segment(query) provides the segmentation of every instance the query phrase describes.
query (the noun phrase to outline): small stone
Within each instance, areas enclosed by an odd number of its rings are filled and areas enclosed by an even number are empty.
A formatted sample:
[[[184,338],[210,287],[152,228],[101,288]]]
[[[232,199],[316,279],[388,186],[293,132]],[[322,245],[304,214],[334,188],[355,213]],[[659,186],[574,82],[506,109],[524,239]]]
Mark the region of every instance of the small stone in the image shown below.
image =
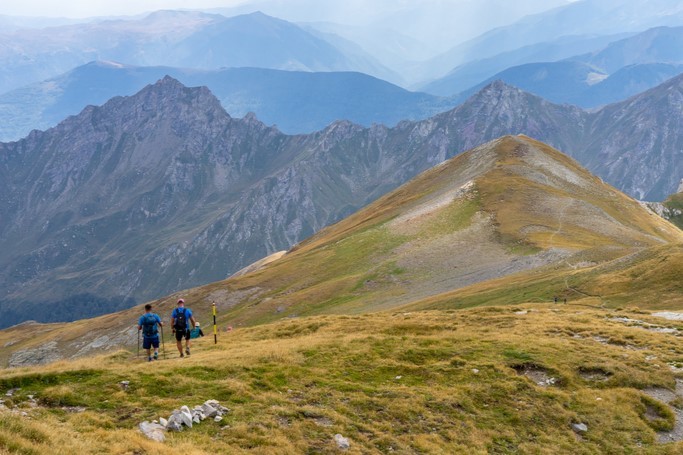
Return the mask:
[[[399,380],[403,377],[399,375],[399,376],[394,377],[396,378],[394,379]]]
[[[205,416],[210,418],[214,417],[218,414],[218,410],[213,407],[212,405],[206,403],[201,407],[203,408],[203,412]]]
[[[334,434],[334,439],[340,449],[345,450],[349,448],[350,444],[347,438],[344,437],[340,434]]]
[[[127,391],[129,386],[130,382],[126,380],[122,381],[118,384],[121,386],[122,390]]]
[[[15,393],[21,389],[19,388],[11,388],[13,389],[9,389],[6,393],[5,396],[10,397],[12,397],[14,394]]]
[[[479,370],[475,368],[474,367],[471,371],[473,372],[471,373],[478,374],[479,372]]]
[[[214,419],[215,422],[221,422],[223,418],[221,417],[223,416],[215,416]]]
[[[198,424],[201,422],[199,415],[195,414],[192,419],[193,423]]]
[[[183,405],[180,409],[180,414],[179,414],[182,423],[190,428],[192,428],[193,424],[193,417],[188,407]]]
[[[161,425],[157,423],[152,423],[145,421],[139,425],[141,432],[148,438],[160,442],[164,442],[165,438],[165,434],[166,428]]]
[[[579,424],[572,424],[571,426],[574,431],[578,433],[584,433],[588,431],[588,428],[586,424],[582,423],[577,423]]]
[[[170,431],[182,431],[182,423],[176,420],[169,420],[166,426],[166,429]]]
[[[168,420],[162,417],[159,420],[159,424],[165,427],[168,425]]]

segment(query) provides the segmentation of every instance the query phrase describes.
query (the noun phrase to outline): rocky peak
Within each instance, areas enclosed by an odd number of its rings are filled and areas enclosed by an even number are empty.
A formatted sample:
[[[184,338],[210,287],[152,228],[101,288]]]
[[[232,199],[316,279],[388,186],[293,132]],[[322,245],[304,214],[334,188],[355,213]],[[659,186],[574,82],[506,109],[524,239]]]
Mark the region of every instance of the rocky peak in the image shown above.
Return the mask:
[[[187,87],[173,77],[167,75],[155,83],[147,86],[133,97],[140,98],[146,101],[151,101],[160,99],[165,100],[170,100],[174,103],[180,101],[191,102],[213,108],[222,108],[218,99],[212,94],[208,88],[204,86],[198,87]]]
[[[683,178],[682,178],[679,185],[678,190],[677,188],[677,193],[683,193]]]

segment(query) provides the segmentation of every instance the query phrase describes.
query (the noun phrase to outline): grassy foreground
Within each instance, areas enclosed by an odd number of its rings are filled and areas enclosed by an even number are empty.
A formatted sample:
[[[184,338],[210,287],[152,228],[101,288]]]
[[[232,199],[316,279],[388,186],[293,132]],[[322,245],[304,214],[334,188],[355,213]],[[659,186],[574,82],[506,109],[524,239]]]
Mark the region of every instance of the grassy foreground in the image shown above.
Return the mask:
[[[223,334],[215,347],[211,336],[196,342],[193,356],[180,360],[167,340],[168,359],[149,364],[126,352],[33,368],[0,370],[0,393],[19,386],[13,397],[3,397],[11,410],[0,411],[0,450],[12,453],[109,453],[150,454],[181,453],[339,453],[333,438],[337,432],[350,439],[349,453],[658,453],[682,453],[683,443],[657,444],[657,431],[673,428],[674,411],[641,391],[648,387],[675,388],[675,367],[683,365],[683,346],[677,333],[655,332],[620,317],[642,320],[664,327],[683,330],[683,324],[660,319],[639,311],[597,310],[578,306],[541,304],[476,308],[456,311],[392,312],[353,316],[324,316],[287,320]],[[165,444],[147,440],[136,430],[139,422],[164,416],[184,404],[193,406],[213,397],[232,410],[220,424],[207,420],[180,433],[169,433]],[[572,429],[571,423],[586,423],[588,431],[578,436]],[[129,391],[123,391],[118,382],[130,380]],[[28,395],[33,395],[38,404],[32,405]]]

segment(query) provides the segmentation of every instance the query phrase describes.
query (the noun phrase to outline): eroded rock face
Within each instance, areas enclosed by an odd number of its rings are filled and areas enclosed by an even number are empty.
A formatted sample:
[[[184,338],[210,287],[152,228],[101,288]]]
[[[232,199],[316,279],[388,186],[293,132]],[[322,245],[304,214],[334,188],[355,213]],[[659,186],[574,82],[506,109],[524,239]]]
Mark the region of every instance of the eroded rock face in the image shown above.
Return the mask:
[[[10,367],[16,367],[45,364],[56,361],[62,358],[62,353],[58,350],[56,341],[51,341],[35,348],[21,350],[12,354],[7,365]]]

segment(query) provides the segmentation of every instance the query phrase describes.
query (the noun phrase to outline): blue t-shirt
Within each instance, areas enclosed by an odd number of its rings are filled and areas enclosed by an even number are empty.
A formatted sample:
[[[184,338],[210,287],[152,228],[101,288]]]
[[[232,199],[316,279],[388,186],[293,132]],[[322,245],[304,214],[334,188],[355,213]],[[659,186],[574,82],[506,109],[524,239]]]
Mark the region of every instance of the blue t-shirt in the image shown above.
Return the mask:
[[[173,320],[177,319],[178,313],[182,313],[183,309],[185,311],[186,329],[187,330],[189,330],[190,319],[192,316],[192,311],[188,308],[182,308],[176,307],[173,311],[171,316]]]
[[[157,328],[157,324],[161,322],[160,318],[157,314],[153,313],[146,313],[140,317],[138,323],[143,329],[143,335],[148,338],[153,338],[158,336]],[[153,326],[152,328],[153,334],[149,335],[145,333],[145,324],[148,320],[151,321],[153,320]]]

